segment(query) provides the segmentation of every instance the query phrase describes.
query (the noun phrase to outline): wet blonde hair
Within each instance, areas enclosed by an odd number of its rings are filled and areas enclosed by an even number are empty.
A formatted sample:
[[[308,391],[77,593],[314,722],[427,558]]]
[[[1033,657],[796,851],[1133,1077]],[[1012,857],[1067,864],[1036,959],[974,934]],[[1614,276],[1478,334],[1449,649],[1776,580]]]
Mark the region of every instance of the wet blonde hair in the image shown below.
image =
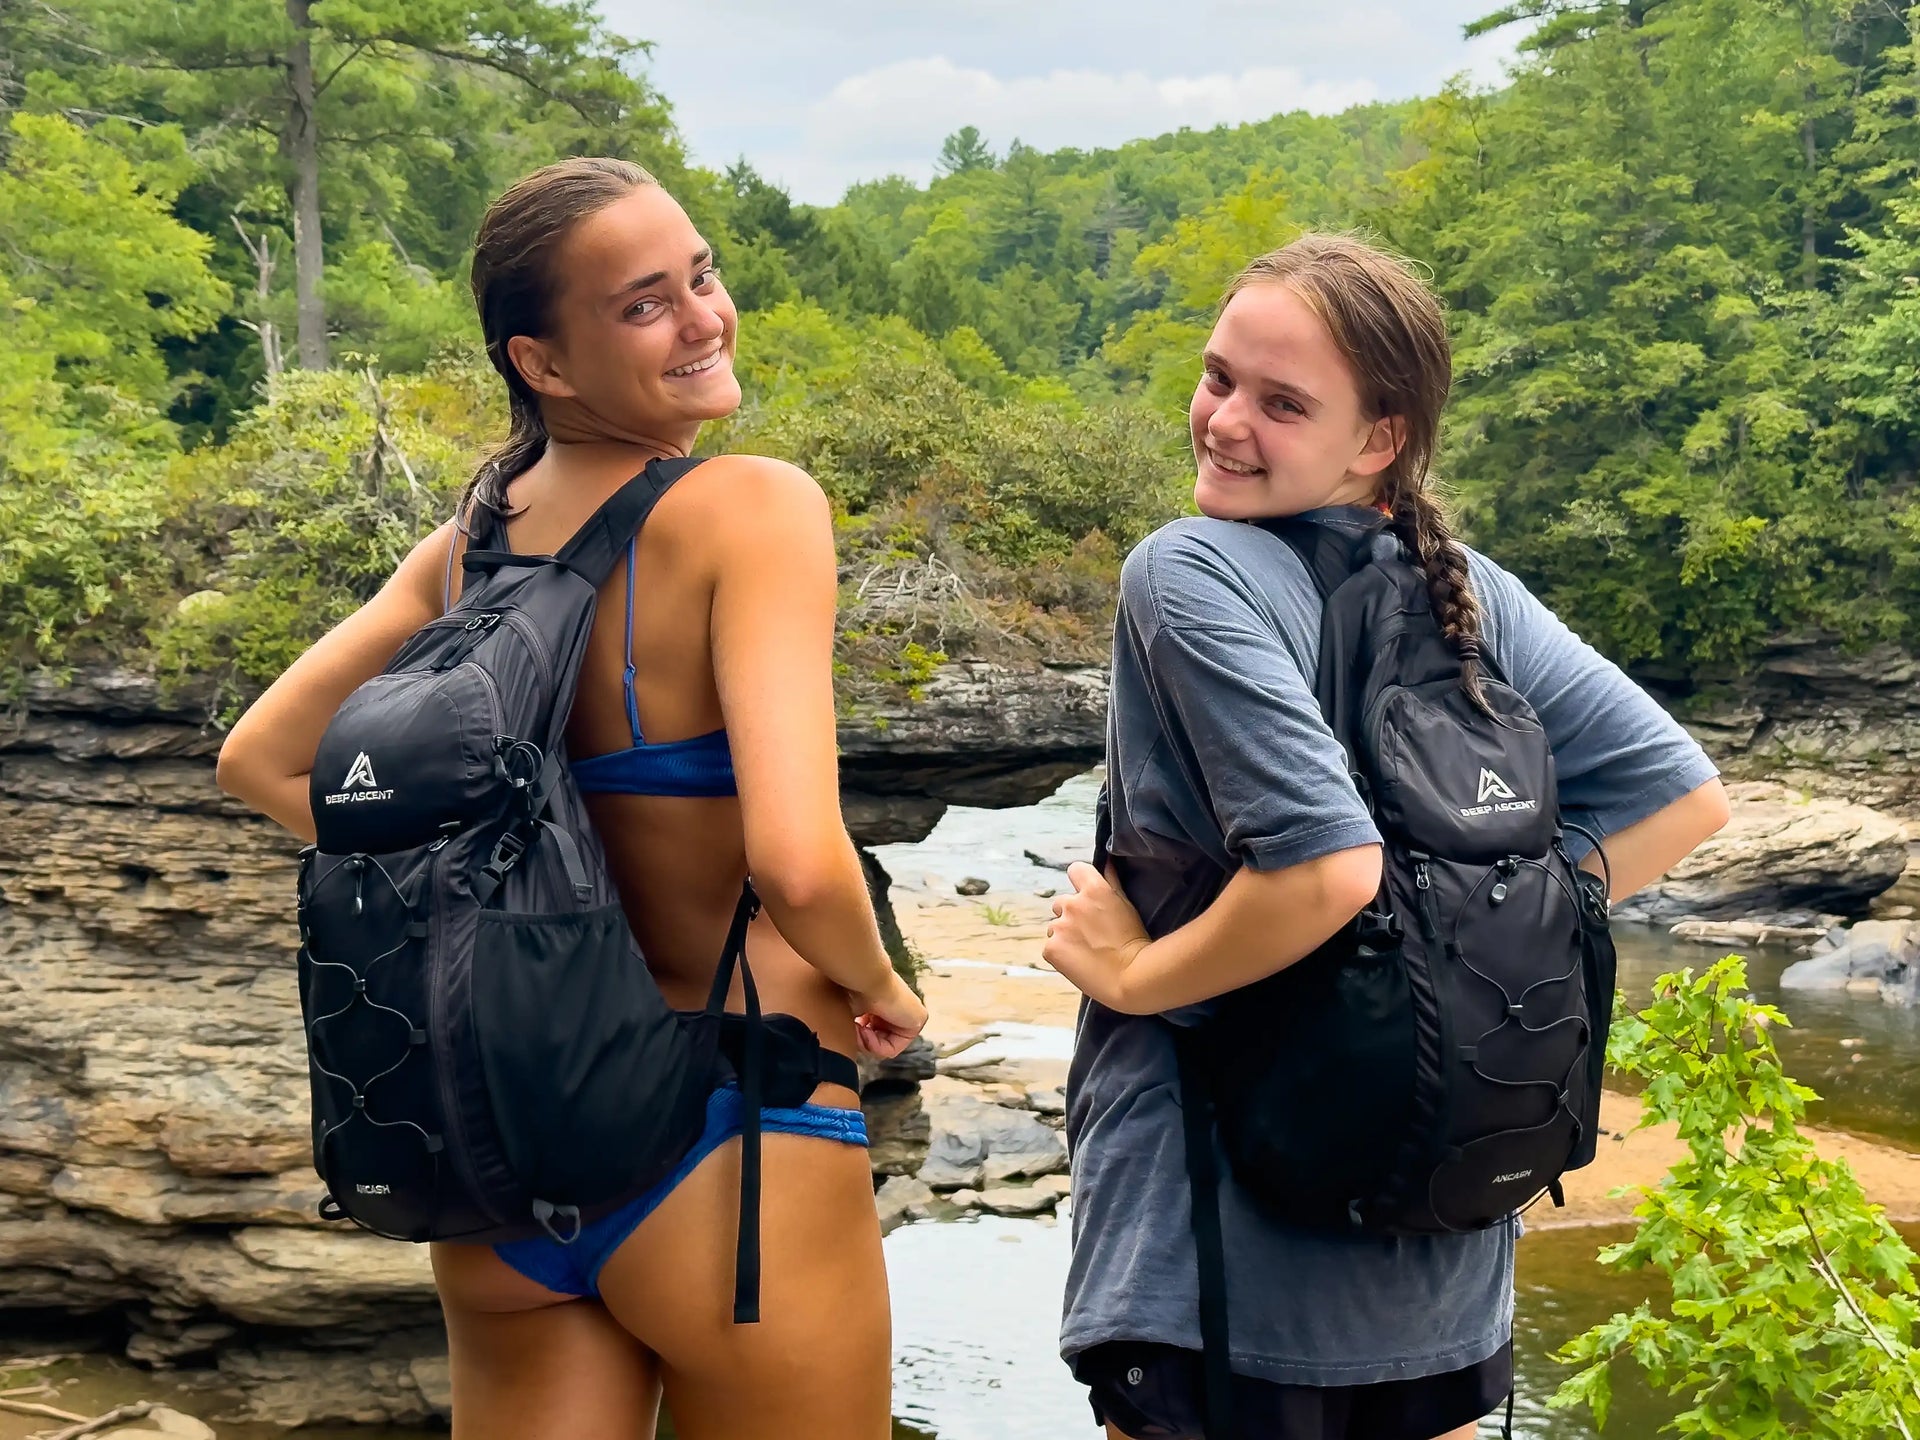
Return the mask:
[[[1351,236],[1309,233],[1250,262],[1229,284],[1220,300],[1222,310],[1241,291],[1258,284],[1282,284],[1299,296],[1327,327],[1353,373],[1367,420],[1398,419],[1403,433],[1397,455],[1379,477],[1378,500],[1389,508],[1391,528],[1426,576],[1434,616],[1462,661],[1464,685],[1477,702],[1484,703],[1478,680],[1482,614],[1471,590],[1466,552],[1453,533],[1450,517],[1429,473],[1451,384],[1451,352],[1441,300],[1406,259]]]

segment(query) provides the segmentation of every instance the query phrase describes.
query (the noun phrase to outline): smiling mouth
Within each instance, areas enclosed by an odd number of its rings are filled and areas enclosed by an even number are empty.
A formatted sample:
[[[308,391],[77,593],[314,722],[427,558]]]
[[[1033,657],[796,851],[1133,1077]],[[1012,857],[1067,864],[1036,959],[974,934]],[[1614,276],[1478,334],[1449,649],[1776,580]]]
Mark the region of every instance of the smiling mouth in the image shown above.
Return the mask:
[[[665,372],[668,377],[681,378],[703,373],[715,367],[723,357],[725,346],[721,346],[701,359]]]
[[[1248,477],[1257,476],[1266,473],[1262,467],[1250,465],[1226,457],[1207,446],[1206,453],[1207,459],[1216,468],[1229,475]]]

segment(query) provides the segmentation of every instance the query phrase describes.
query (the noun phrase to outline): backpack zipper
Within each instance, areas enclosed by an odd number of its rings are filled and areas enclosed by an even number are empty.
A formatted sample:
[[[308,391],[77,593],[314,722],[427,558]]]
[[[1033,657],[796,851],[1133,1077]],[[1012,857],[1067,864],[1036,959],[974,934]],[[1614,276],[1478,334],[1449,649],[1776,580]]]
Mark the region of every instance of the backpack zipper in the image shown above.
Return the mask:
[[[490,672],[476,662],[464,661],[462,663],[474,669],[488,695],[493,707],[493,718],[496,724],[502,719],[503,709],[503,701],[496,682]]]
[[[527,643],[543,683],[550,688],[553,682],[553,663],[544,636],[533,622],[516,609],[502,612],[508,627],[521,634]]]
[[[1430,943],[1438,940],[1438,919],[1433,894],[1431,874],[1429,866],[1430,857],[1422,854],[1414,854],[1415,863],[1414,870],[1417,906],[1422,934]]]
[[[465,662],[482,640],[501,621],[504,611],[481,611],[470,616],[458,628],[465,633],[465,638],[458,641],[429,668],[436,673],[444,673]]]

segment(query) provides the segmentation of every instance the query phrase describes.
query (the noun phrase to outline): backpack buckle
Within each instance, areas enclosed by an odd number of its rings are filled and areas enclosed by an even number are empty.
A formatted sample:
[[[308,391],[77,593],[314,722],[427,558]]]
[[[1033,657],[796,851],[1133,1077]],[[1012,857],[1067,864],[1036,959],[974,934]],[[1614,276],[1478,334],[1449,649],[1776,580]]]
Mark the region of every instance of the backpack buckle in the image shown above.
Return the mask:
[[[1367,909],[1360,912],[1355,921],[1355,940],[1362,949],[1376,952],[1399,947],[1405,932],[1395,914]]]
[[[510,828],[502,833],[492,850],[482,873],[490,881],[497,886],[526,852],[529,847],[528,841],[515,829]]]

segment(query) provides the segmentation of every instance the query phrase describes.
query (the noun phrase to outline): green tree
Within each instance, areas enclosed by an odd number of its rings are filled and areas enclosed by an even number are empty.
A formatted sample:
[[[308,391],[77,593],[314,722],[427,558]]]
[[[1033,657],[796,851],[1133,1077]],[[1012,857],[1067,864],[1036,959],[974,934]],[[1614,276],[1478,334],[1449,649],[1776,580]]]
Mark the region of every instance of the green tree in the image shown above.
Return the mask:
[[[997,159],[976,127],[969,125],[949,135],[943,142],[935,166],[943,174],[952,175],[993,168]]]
[[[648,88],[621,67],[645,48],[604,32],[588,0],[509,5],[496,0],[203,0],[84,0],[79,8],[99,49],[118,63],[69,79],[54,98],[94,96],[141,104],[214,143],[219,168],[238,173],[243,191],[271,182],[282,191],[292,239],[298,363],[310,369],[327,362],[329,325],[324,289],[323,192],[327,181],[359,166],[377,184],[391,182],[396,161],[446,157],[451,143],[431,125],[439,81],[478,90],[511,83],[544,124],[556,123],[550,110],[565,110],[601,140],[664,126],[664,115]]]
[[[1456,388],[1444,458],[1475,539],[1540,587],[1563,615],[1619,659],[1657,661],[1690,670],[1735,663],[1767,636],[1790,626],[1821,626],[1856,638],[1899,634],[1912,601],[1878,537],[1901,498],[1880,492],[1833,418],[1838,404],[1825,354],[1833,330],[1832,275],[1823,258],[1841,236],[1832,219],[1862,205],[1844,133],[1851,114],[1827,108],[1832,56],[1800,72],[1808,38],[1799,13],[1723,0],[1666,0],[1658,6],[1542,6],[1553,43],[1492,102],[1453,96],[1427,114],[1433,155],[1409,168],[1395,238],[1433,263],[1454,315]],[[1810,189],[1800,121],[1817,122],[1819,185]],[[1860,52],[1848,59],[1860,84],[1881,62]],[[1817,209],[1813,268],[1806,251],[1808,205]],[[1818,77],[1816,103],[1805,102],[1805,74]]]
[[[1157,302],[1131,316],[1124,330],[1109,335],[1102,358],[1125,385],[1141,389],[1154,402],[1172,413],[1184,413],[1198,378],[1199,359],[1222,289],[1249,259],[1287,242],[1302,228],[1290,216],[1290,200],[1279,177],[1255,169],[1242,187],[1176,224],[1166,238],[1140,249],[1133,262],[1134,277]]]
[[[174,447],[174,432],[163,413],[173,387],[159,346],[212,326],[229,296],[207,267],[208,241],[175,220],[170,208],[190,167],[179,131],[108,123],[89,133],[61,117],[15,114],[0,191],[0,466],[0,671],[13,672],[30,657],[56,664],[92,640],[136,637],[168,587],[161,534],[167,509],[160,471]]]

